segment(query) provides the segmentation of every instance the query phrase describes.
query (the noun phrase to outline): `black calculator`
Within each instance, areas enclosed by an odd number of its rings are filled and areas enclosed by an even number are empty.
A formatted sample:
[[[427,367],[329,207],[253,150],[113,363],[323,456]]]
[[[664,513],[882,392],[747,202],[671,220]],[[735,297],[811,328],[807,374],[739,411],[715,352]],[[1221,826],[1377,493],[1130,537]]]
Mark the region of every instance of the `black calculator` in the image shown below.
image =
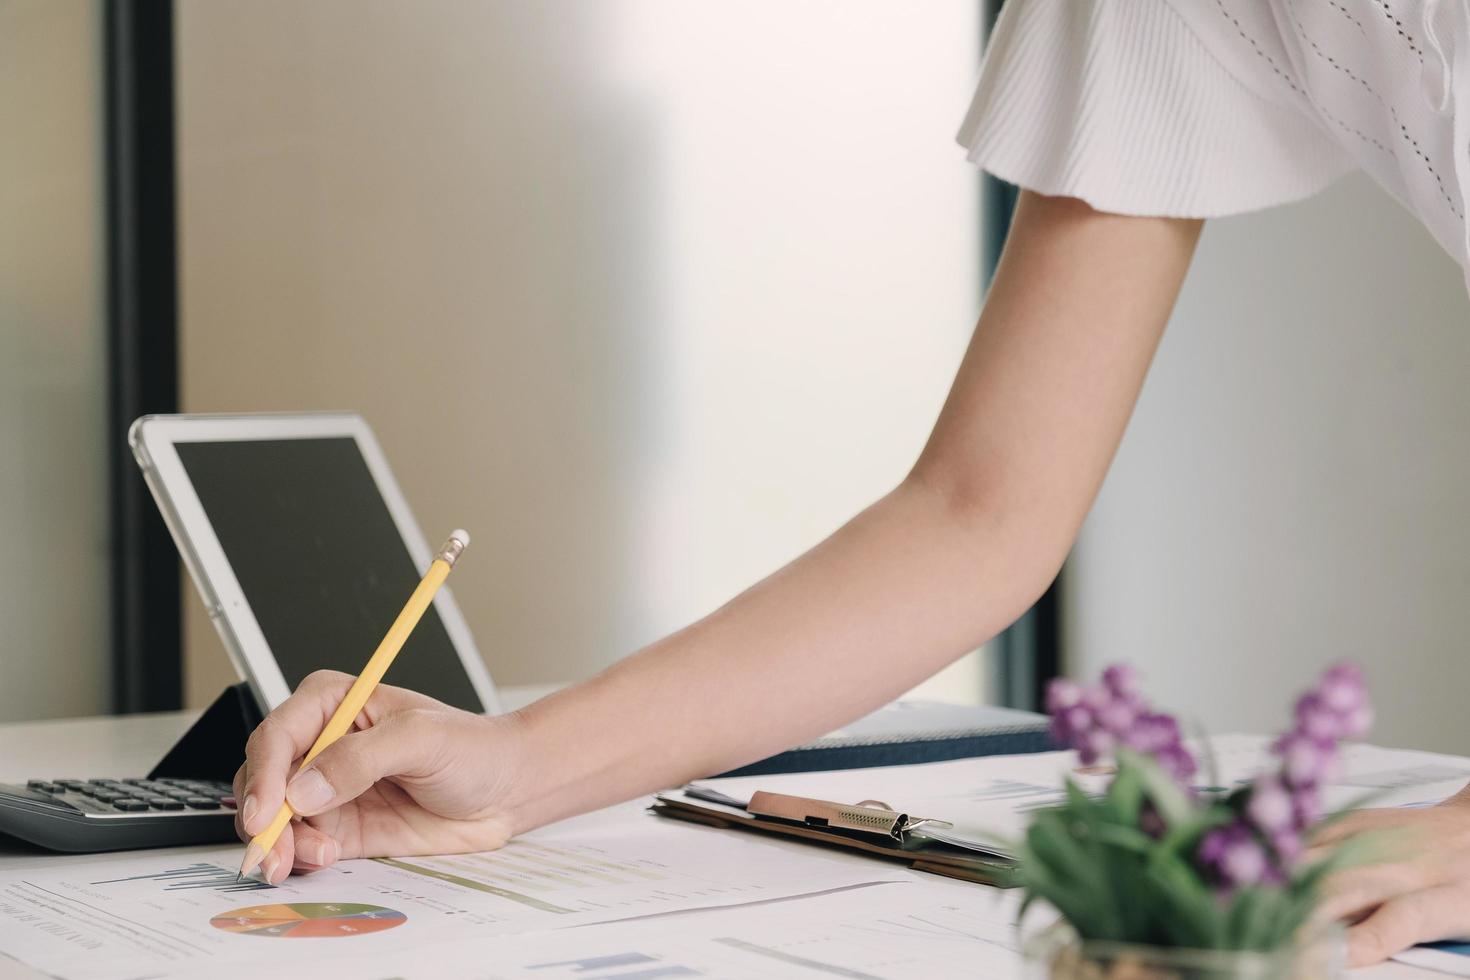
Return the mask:
[[[231,841],[237,840],[234,824],[236,805],[231,785],[219,781],[170,778],[31,779],[25,786],[0,784],[0,831],[52,850],[70,852],[91,852]]]

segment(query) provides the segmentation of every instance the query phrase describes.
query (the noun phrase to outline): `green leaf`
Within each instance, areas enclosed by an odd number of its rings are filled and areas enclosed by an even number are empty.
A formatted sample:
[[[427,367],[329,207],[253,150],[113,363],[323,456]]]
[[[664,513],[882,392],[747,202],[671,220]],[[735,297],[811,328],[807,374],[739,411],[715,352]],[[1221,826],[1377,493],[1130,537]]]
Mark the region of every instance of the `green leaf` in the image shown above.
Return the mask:
[[[1142,776],[1136,766],[1120,766],[1118,772],[1109,786],[1105,799],[1111,811],[1111,817],[1124,826],[1138,826],[1145,799],[1145,786]]]
[[[1147,856],[1156,848],[1157,842],[1138,828],[1121,824],[1108,823],[1099,825],[1095,830],[1097,838],[1103,844]]]
[[[1177,858],[1149,865],[1146,876],[1157,888],[1167,907],[1161,910],[1165,916],[1164,925],[1175,939],[1172,945],[1219,948],[1223,938],[1222,918],[1213,891],[1190,865]]]
[[[1125,749],[1117,752],[1120,774],[1125,769],[1135,772],[1142,783],[1145,795],[1159,813],[1168,828],[1189,818],[1195,807],[1194,802],[1154,760]]]

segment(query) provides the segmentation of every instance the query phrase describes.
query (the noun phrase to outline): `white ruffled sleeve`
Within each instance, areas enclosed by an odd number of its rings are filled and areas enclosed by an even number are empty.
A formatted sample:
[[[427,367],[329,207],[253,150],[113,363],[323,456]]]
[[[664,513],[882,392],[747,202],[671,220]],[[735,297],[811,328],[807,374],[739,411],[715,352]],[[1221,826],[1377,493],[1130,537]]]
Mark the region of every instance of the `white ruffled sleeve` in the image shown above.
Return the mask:
[[[1165,0],[1008,0],[991,37],[979,85],[958,137],[971,160],[1002,179],[1045,194],[1078,197],[1100,210],[1123,214],[1210,217],[1254,210],[1310,196],[1355,166],[1352,161],[1323,130],[1304,98],[1270,75],[1262,59],[1264,77],[1241,80],[1233,74]]]

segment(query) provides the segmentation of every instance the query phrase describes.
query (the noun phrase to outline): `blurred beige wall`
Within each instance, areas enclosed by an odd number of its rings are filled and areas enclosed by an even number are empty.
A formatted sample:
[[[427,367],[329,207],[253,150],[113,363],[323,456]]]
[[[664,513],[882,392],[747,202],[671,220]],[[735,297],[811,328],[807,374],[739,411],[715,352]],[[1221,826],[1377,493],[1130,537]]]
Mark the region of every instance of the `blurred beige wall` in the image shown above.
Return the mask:
[[[978,67],[978,6],[972,0],[730,3],[647,0],[454,2],[192,0],[177,7],[182,283],[182,385],[187,412],[356,408],[374,425],[428,538],[462,524],[476,534],[475,556],[456,573],[455,590],[497,681],[514,684],[578,679],[703,613],[811,545],[904,476],[939,408],[978,308],[978,176],[951,141]],[[192,589],[186,597],[189,701],[200,705],[233,678]],[[965,701],[980,697],[979,667],[972,657],[929,689]]]
[[[111,658],[109,610],[104,286],[100,6],[90,0],[0,0],[0,289],[0,625],[0,721],[102,713],[111,701]]]

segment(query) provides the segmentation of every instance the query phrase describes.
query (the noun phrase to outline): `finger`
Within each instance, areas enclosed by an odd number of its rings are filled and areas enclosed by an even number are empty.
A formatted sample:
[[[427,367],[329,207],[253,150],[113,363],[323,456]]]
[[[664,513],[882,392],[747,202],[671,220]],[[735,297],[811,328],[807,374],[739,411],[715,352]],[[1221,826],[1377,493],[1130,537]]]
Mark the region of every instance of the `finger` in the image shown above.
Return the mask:
[[[1347,816],[1333,821],[1314,831],[1311,836],[1311,843],[1313,851],[1339,843],[1348,838],[1364,832],[1404,823],[1405,813],[1400,810],[1379,808],[1355,811]]]
[[[349,734],[324,750],[291,781],[285,792],[293,810],[304,817],[318,814],[354,799],[380,779],[391,776],[421,774],[440,750],[431,713],[411,711],[390,715],[382,722],[364,731]]]
[[[269,852],[265,856],[260,865],[260,871],[262,878],[267,884],[278,885],[288,876],[294,862],[294,821],[288,823]]]
[[[1314,922],[1326,922],[1356,918],[1395,898],[1441,884],[1423,865],[1397,862],[1350,869],[1328,877],[1323,884],[1321,900],[1313,915]]]
[[[329,835],[318,829],[304,823],[298,823],[294,828],[294,844],[295,848],[293,872],[306,872],[320,870],[329,867],[339,858],[340,848],[336,841]]]
[[[1464,933],[1470,924],[1470,918],[1463,910],[1466,896],[1460,887],[1441,886],[1403,895],[1388,902],[1348,932],[1349,960],[1351,966],[1356,967],[1378,963],[1416,943],[1433,941]]]
[[[249,834],[259,833],[279,809],[292,762],[302,757],[316,740],[354,681],[353,676],[335,671],[317,671],[305,678],[291,697],[268,715],[247,741],[244,779],[237,796],[243,810],[250,809],[248,817],[242,814],[244,827]],[[396,712],[424,708],[441,708],[440,703],[422,694],[382,684],[374,691],[357,722],[360,727],[370,727]]]
[[[234,816],[234,825],[237,836],[243,841],[248,841],[249,837],[244,828],[245,824],[243,802],[243,789],[245,766],[242,764],[235,775],[232,786],[237,805]]]
[[[327,720],[350,686],[352,679],[349,675],[324,671],[314,673],[304,680],[295,693],[267,716],[247,740],[243,796],[236,796],[241,805],[243,826],[249,836],[257,834],[267,826],[283,802],[285,786],[291,763],[304,755],[320,734]]]

